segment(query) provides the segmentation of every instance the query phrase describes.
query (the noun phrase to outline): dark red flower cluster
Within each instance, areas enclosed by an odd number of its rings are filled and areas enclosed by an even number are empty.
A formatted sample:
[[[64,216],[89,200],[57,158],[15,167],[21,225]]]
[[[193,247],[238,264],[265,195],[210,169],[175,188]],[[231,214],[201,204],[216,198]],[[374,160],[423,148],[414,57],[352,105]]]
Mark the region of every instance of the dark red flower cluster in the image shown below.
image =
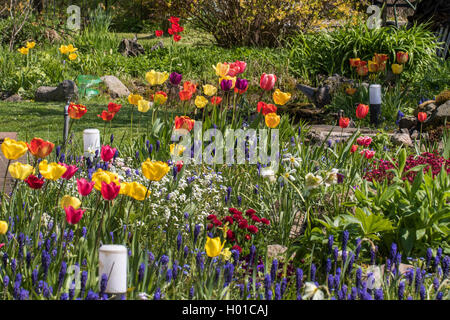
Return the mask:
[[[238,242],[238,238],[236,233],[240,230],[246,233],[242,238],[247,241],[251,240],[252,236],[257,234],[260,230],[261,226],[266,225],[270,225],[270,221],[265,218],[261,218],[256,215],[256,211],[254,209],[250,209],[246,210],[245,215],[240,211],[235,208],[229,208],[229,214],[220,220],[218,219],[216,215],[212,214],[206,218],[211,222],[207,225],[207,229],[210,230],[215,227],[220,227],[224,224],[228,224],[229,228],[226,233],[226,239],[231,243]],[[235,249],[240,251],[242,250],[237,244],[237,248],[233,247]],[[259,227],[255,225],[259,223]]]
[[[440,172],[443,165],[448,174],[450,171],[450,160],[443,157],[435,153],[424,152],[419,156],[410,155],[407,158],[404,170],[406,172],[419,165],[426,165],[424,168],[424,173],[428,172],[431,167],[433,178]],[[363,178],[370,181],[374,180],[380,182],[386,180],[390,181],[394,178],[394,173],[388,170],[395,168],[394,164],[386,160],[381,159],[373,162],[370,168]],[[406,174],[403,178],[403,180],[408,179],[409,182],[413,182],[417,173],[418,172],[412,171]]]

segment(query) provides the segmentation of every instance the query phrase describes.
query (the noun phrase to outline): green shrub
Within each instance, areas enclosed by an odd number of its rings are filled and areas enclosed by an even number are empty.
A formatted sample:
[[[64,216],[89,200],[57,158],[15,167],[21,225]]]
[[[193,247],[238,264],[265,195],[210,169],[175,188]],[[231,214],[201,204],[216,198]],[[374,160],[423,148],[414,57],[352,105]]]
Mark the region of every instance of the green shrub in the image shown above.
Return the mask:
[[[348,59],[358,57],[362,60],[371,60],[375,52],[389,54],[389,61],[393,63],[396,51],[405,51],[409,53],[410,59],[402,76],[405,80],[410,80],[415,77],[420,77],[435,60],[436,38],[432,32],[428,31],[424,25],[416,25],[409,29],[403,27],[398,29],[387,27],[369,30],[365,23],[360,22],[357,26],[348,24],[331,32],[320,32],[304,34],[300,33],[286,41],[286,45],[290,50],[290,56],[291,60],[290,71],[296,75],[310,74],[309,75],[338,73],[347,76],[352,75]]]

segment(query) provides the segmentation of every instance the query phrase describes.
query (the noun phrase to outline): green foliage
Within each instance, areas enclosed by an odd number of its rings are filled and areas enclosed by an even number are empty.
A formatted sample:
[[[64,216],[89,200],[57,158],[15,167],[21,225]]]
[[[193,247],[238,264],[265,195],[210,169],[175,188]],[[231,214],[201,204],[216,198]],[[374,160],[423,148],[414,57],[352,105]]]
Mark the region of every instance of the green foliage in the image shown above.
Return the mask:
[[[346,25],[330,32],[301,33],[289,39],[286,44],[290,49],[290,56],[291,60],[290,71],[297,75],[308,73],[309,75],[322,74],[330,75],[336,73],[347,76],[351,76],[351,70],[349,64],[349,59],[358,57],[362,60],[371,60],[375,52],[388,54],[391,64],[395,57],[395,51],[405,51],[409,53],[410,59],[402,76],[409,79],[419,76],[435,61],[436,38],[432,32],[428,31],[424,25],[416,25],[409,29],[405,27],[397,29],[387,27],[376,29],[369,29],[363,21],[356,25]]]

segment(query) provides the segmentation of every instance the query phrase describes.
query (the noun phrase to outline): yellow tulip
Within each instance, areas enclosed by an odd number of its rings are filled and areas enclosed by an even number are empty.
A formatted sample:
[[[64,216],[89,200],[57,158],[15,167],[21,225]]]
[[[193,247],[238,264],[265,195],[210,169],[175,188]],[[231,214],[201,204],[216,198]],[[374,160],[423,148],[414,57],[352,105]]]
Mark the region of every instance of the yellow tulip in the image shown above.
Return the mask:
[[[142,99],[138,101],[138,111],[143,113],[147,112],[150,108],[150,102],[146,100]]]
[[[226,241],[225,240],[222,244],[220,238],[220,237],[213,238],[207,237],[207,240],[205,246],[206,254],[210,257],[214,257],[218,256],[221,252],[224,246]]]
[[[1,149],[6,159],[11,160],[16,160],[21,157],[27,152],[28,148],[26,143],[22,141],[17,141],[13,139],[6,137],[1,145]]]
[[[167,163],[160,161],[152,161],[148,158],[145,162],[142,163],[142,171],[145,177],[150,180],[153,181],[159,181],[167,174],[170,169]]]
[[[217,92],[217,87],[213,86],[214,85],[206,84],[208,85],[204,85],[203,88],[204,94],[208,96],[214,96]]]
[[[35,47],[36,43],[34,41],[32,42],[28,42],[27,40],[26,44],[26,48],[31,49],[33,49]]]
[[[42,160],[39,164],[39,171],[42,176],[46,179],[55,181],[59,179],[66,172],[67,168],[54,162],[49,164],[48,164],[47,160]]]
[[[60,203],[60,204],[63,209],[68,207],[71,206],[75,209],[76,209],[80,208],[81,204],[81,202],[78,198],[67,195],[64,195],[61,200]]]
[[[68,53],[72,53],[78,50],[77,48],[74,48],[72,44],[69,44],[67,47],[67,51]]]
[[[275,113],[270,113],[265,116],[265,122],[267,126],[267,127],[272,128],[276,128],[280,122],[280,117]]]
[[[171,144],[170,147],[170,151],[171,155],[175,155],[175,153],[179,156],[181,156],[184,152],[186,148],[184,146],[176,144]]]
[[[68,46],[64,45],[61,45],[59,49],[59,51],[62,53],[60,54],[65,54],[69,53]]]
[[[290,100],[291,96],[291,94],[289,93],[285,93],[281,91],[278,89],[277,88],[273,94],[273,99],[276,105],[284,105]]]
[[[392,72],[395,74],[401,74],[403,71],[403,64],[392,64],[391,69],[392,67]]]
[[[229,248],[225,248],[225,250],[224,248],[220,254],[224,261],[226,261],[230,260],[232,252],[231,254],[231,252]]]
[[[29,48],[23,47],[22,47],[17,50],[23,55],[27,55],[29,52]]]
[[[8,223],[5,221],[0,221],[0,234],[2,235],[6,234],[7,230],[8,230]]]
[[[128,101],[129,103],[137,106],[139,101],[143,99],[143,97],[141,95],[137,94],[130,94],[128,97]]]
[[[139,201],[142,201],[149,196],[151,192],[144,186],[143,185],[136,182],[133,182],[129,184],[129,196]]]
[[[94,188],[99,191],[101,190],[102,182],[109,184],[113,181],[116,185],[120,185],[118,175],[114,173],[109,171],[105,171],[99,168],[92,176],[92,181],[96,182],[95,183]]]
[[[122,182],[121,181],[120,186],[119,194],[124,195],[125,195],[129,196],[130,188],[130,183],[126,182]]]
[[[377,72],[379,67],[378,63],[373,61],[368,60],[370,61],[368,61],[368,66],[369,72]]]
[[[158,104],[156,105],[161,105],[165,103],[167,100],[168,99],[167,94],[159,93],[158,92],[154,94],[154,103]]]
[[[208,99],[204,98],[206,97],[201,96],[197,96],[195,100],[195,105],[199,108],[201,109],[205,107],[208,103]]]
[[[167,72],[157,72],[154,70],[150,70],[152,71],[147,72],[145,77],[148,82],[153,86],[156,85],[160,85],[164,83],[169,77],[169,73]]]
[[[213,66],[213,68],[215,71],[217,76],[223,78],[228,74],[230,66],[229,64],[225,64],[219,63],[215,66]]]
[[[70,55],[68,56],[71,61],[75,60],[76,59],[78,55],[74,53],[70,53],[72,54],[68,54]]]
[[[12,177],[19,180],[24,180],[30,175],[34,173],[34,169],[33,166],[27,164],[23,164],[19,162],[14,162],[16,163],[12,163],[9,167],[8,170]]]

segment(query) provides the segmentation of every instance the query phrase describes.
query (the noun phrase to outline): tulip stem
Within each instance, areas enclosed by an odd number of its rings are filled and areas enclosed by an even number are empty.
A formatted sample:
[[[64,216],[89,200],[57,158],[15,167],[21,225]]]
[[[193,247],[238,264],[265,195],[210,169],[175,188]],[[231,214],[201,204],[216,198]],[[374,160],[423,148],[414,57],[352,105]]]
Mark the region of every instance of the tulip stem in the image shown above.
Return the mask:
[[[102,213],[99,226],[98,229],[96,243],[96,249],[99,246],[100,238],[103,225],[104,215],[105,215],[106,207],[109,206],[109,201],[107,201],[102,212]]]
[[[133,136],[132,124],[133,122],[133,107],[131,107],[130,123],[130,145],[132,144]]]
[[[11,162],[11,160],[8,160],[7,166],[5,172],[3,185],[2,194],[4,194],[5,193],[6,183],[7,176],[9,167]]]

